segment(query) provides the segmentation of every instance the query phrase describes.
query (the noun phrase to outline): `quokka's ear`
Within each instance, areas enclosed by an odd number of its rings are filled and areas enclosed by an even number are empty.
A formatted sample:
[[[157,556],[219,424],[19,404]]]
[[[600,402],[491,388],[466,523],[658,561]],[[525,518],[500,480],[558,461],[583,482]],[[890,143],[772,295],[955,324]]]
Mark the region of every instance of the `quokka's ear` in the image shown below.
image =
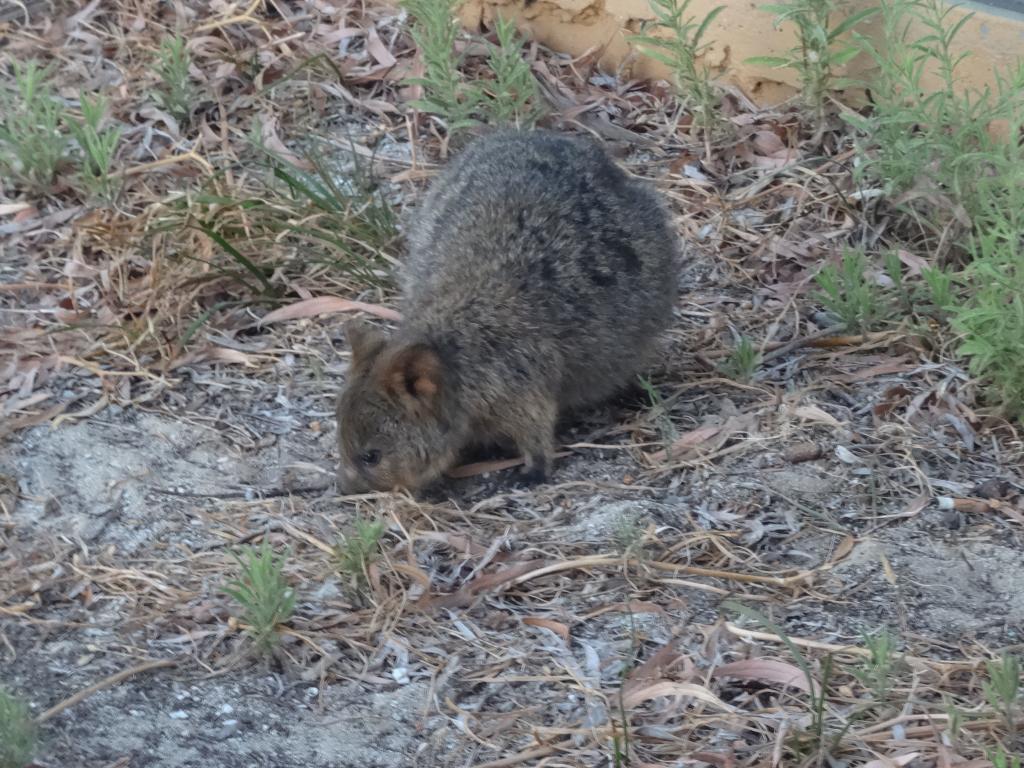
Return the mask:
[[[353,366],[362,366],[372,361],[378,355],[385,345],[387,340],[386,334],[364,320],[358,319],[351,319],[344,325],[344,332],[352,354]]]
[[[384,367],[382,384],[391,395],[417,413],[435,410],[440,398],[443,382],[442,362],[436,351],[426,344],[413,344],[397,350]]]

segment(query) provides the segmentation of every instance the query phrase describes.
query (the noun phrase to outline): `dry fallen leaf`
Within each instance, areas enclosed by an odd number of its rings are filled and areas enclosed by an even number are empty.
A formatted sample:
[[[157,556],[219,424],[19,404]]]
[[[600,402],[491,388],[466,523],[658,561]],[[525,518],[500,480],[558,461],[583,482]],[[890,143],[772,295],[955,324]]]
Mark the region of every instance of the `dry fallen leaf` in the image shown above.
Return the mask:
[[[792,687],[805,692],[811,692],[811,687],[807,677],[801,669],[789,663],[771,659],[747,659],[722,665],[714,669],[712,677],[730,677],[747,680],[778,683],[782,685]],[[817,692],[817,686],[815,682],[815,695]]]
[[[307,160],[293,153],[280,138],[277,132],[277,118],[273,114],[265,113],[259,116],[260,130],[260,136],[264,147],[297,168],[308,171],[314,170],[313,165]]]
[[[20,202],[16,203],[12,203],[0,204],[0,216],[20,213],[24,211],[33,211],[35,210],[31,203],[24,202]]]
[[[686,682],[692,679],[696,674],[696,668],[688,656],[680,651],[675,645],[670,643],[661,647],[647,659],[629,673],[623,687],[623,692],[628,693],[634,689],[647,685],[655,681],[662,681],[669,677],[677,682]]]
[[[880,551],[879,555],[883,570],[883,574],[886,580],[890,585],[895,586],[897,585],[897,577],[893,568],[890,562],[884,553]]]
[[[189,352],[172,361],[168,366],[168,370],[173,370],[183,366],[203,362],[234,364],[239,364],[249,367],[255,367],[252,357],[242,351],[218,346],[210,346],[205,348]]]
[[[838,444],[835,449],[835,454],[838,459],[844,463],[852,465],[862,463],[860,459],[851,451],[844,446]]]
[[[561,638],[565,643],[569,643],[570,639],[569,627],[563,623],[548,619],[531,617],[524,617],[522,621],[525,625],[545,628],[553,632]]]
[[[932,267],[927,259],[902,249],[897,249],[897,255],[901,262],[908,268],[906,277],[913,277],[920,276],[923,270]]]
[[[623,705],[629,709],[651,699],[661,697],[670,697],[693,698],[715,707],[725,712],[734,712],[733,708],[718,698],[707,688],[699,684],[662,681],[650,685],[636,688],[623,695]]]
[[[723,425],[707,425],[686,433],[676,439],[668,450],[659,451],[649,456],[650,460],[654,462],[665,461],[669,455],[676,456],[702,444],[722,431]]]
[[[287,320],[299,319],[340,312],[350,312],[361,311],[388,320],[396,322],[401,321],[401,315],[395,310],[379,305],[349,300],[332,296],[322,296],[302,300],[270,312],[259,321],[260,325],[264,325]]]
[[[867,367],[854,372],[845,377],[845,380],[850,382],[861,381],[879,376],[909,372],[918,367],[916,364],[908,363],[906,358],[901,357],[894,360]]]
[[[381,40],[375,27],[370,27],[368,31],[366,42],[366,49],[378,64],[384,67],[391,67],[395,65],[397,61]]]
[[[892,757],[884,757],[864,763],[861,768],[893,768],[899,766],[905,766],[920,756],[921,752],[914,752]]]
[[[842,423],[822,409],[813,405],[805,405],[794,408],[792,412],[794,416],[812,422],[823,423],[835,428],[842,428]]]

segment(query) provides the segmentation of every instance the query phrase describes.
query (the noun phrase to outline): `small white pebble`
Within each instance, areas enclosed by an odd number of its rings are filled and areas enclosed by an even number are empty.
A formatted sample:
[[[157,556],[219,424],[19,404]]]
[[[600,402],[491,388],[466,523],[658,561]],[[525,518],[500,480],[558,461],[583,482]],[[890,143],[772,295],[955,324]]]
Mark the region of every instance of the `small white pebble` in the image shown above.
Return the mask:
[[[306,689],[305,693],[308,698],[313,698],[319,694],[319,689],[316,687],[310,687]]]
[[[391,672],[393,679],[400,684],[404,685],[410,683],[411,681],[408,675],[408,670],[403,667],[396,667]]]
[[[181,710],[176,711],[172,712],[168,715],[172,719],[180,720],[187,719],[188,715],[185,711]]]
[[[233,713],[233,707],[230,703],[226,703],[221,706],[219,710],[219,714],[224,715]]]

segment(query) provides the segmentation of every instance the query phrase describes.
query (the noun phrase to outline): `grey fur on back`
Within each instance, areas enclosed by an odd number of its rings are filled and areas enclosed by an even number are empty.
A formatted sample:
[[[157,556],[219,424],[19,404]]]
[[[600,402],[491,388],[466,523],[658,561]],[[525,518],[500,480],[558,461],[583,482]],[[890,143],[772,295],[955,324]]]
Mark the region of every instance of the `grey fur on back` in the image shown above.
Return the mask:
[[[647,183],[629,178],[597,143],[544,131],[520,132],[503,131],[476,140],[450,163],[430,190],[409,233],[410,248],[403,279],[405,325],[411,332],[431,337],[458,357],[474,349],[470,379],[489,379],[488,368],[501,377],[543,378],[563,408],[584,405],[610,396],[650,362],[660,333],[670,324],[678,280],[679,241],[661,198]]]

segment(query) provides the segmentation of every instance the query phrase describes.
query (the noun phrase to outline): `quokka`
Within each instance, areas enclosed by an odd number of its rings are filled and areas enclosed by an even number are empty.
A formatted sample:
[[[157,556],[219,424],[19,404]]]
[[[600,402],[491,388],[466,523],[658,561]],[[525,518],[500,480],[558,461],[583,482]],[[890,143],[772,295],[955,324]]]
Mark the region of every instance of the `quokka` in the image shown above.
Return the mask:
[[[344,492],[421,488],[439,477],[469,444],[511,441],[525,458],[523,481],[537,483],[548,477],[555,448],[555,425],[560,412],[600,402],[624,388],[655,356],[660,335],[670,324],[678,288],[680,243],[663,200],[649,184],[630,177],[594,142],[540,130],[500,132],[472,141],[434,182],[412,223],[403,278],[403,321],[391,337],[358,319],[345,326],[353,361],[338,401],[340,485]]]

